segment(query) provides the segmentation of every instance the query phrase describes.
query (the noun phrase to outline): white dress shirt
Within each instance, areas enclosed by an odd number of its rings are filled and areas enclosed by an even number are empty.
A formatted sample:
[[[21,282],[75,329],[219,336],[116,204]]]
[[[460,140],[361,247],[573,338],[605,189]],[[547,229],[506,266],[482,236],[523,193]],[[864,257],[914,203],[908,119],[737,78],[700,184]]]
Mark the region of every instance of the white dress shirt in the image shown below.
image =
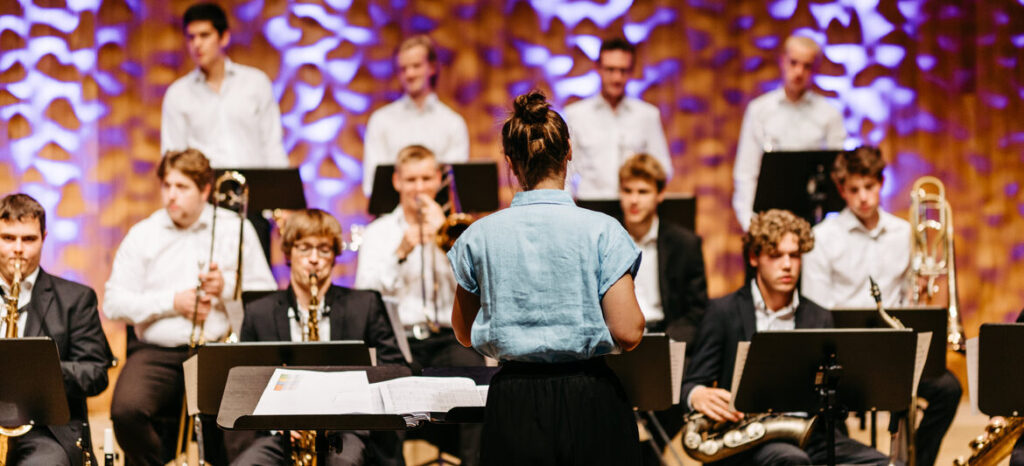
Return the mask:
[[[421,145],[431,150],[439,163],[455,163],[464,162],[469,159],[469,139],[467,126],[463,118],[453,110],[441,102],[435,94],[431,93],[425,100],[423,108],[418,107],[407,94],[375,111],[368,121],[365,136],[363,162],[363,191],[368,198],[372,192],[376,166],[386,164],[393,164],[400,150],[410,145]]]
[[[875,304],[870,292],[869,274],[880,286],[883,305],[890,308],[903,305],[910,265],[911,228],[908,222],[879,209],[879,221],[875,228],[869,231],[849,209],[845,208],[838,215],[828,218],[814,227],[815,248],[803,256],[803,268],[802,289],[804,295],[825,308],[846,307],[874,308]]]
[[[758,97],[751,101],[746,110],[740,132],[734,169],[734,188],[732,204],[741,226],[745,232],[749,227],[763,154],[769,151],[793,151],[835,149],[840,151],[847,136],[840,113],[819,94],[809,90],[795,103],[786,98],[784,89],[778,89]]]
[[[273,94],[270,80],[261,70],[225,60],[225,74],[219,93],[210,88],[203,73],[197,68],[174,82],[167,90],[163,100],[161,126],[161,154],[171,150],[198,149],[208,158],[214,168],[286,168],[290,164],[282,143],[282,127],[278,103]]]
[[[618,175],[619,169],[628,158],[639,153],[646,153],[659,160],[669,179],[673,174],[673,168],[658,108],[646,102],[625,96],[615,109],[599,94],[574,103],[565,108],[564,113],[571,135],[573,157],[569,165],[569,175],[566,180],[572,180],[577,173],[579,177],[575,195],[579,199],[609,199],[618,197],[619,179]]]
[[[213,206],[207,204],[199,219],[188,228],[178,228],[162,208],[131,228],[118,248],[106,286],[103,309],[109,318],[135,325],[136,335],[144,342],[165,347],[188,345],[192,322],[173,309],[174,295],[179,291],[196,288],[200,271],[199,262],[209,260]],[[217,234],[214,258],[223,277],[224,287],[205,323],[204,332],[207,341],[217,340],[227,334],[229,323],[225,306],[239,304],[233,300],[238,257],[239,222],[236,213],[222,208],[218,213]],[[244,224],[243,291],[277,289],[253,226],[246,220]]]
[[[302,341],[308,327],[308,318],[309,314],[308,309],[304,309],[299,306],[299,311],[297,316],[295,308],[289,307],[288,314],[291,341],[298,342]],[[330,325],[329,314],[330,310],[326,308],[326,303],[322,301],[318,305],[319,318],[318,323],[319,337],[319,341],[330,341]]]
[[[434,320],[443,327],[451,327],[451,315],[456,284],[452,268],[446,255],[431,241],[426,249],[424,273],[426,288],[426,304],[423,299],[421,281],[421,246],[416,246],[400,264],[395,253],[408,226],[401,205],[392,212],[382,216],[367,226],[359,252],[355,288],[379,291],[386,305],[397,310],[400,321],[406,327]],[[434,306],[434,284],[435,270],[437,279],[436,312]]]
[[[18,299],[18,306],[19,312],[17,324],[17,337],[21,339],[24,335],[28,314],[24,310],[31,300],[32,290],[39,273],[40,268],[37,266],[33,272],[26,276],[22,276],[21,286]],[[5,279],[0,279],[0,288],[2,288],[4,299],[0,304],[0,316],[6,316],[7,310],[7,305],[6,298],[10,297],[10,286]],[[5,320],[0,320],[0,337],[6,335],[7,325]]]
[[[648,325],[664,320],[664,314],[661,297],[658,264],[658,251],[657,244],[658,236],[659,220],[656,215],[648,232],[638,241],[634,239],[635,244],[642,250],[642,259],[635,280],[635,291],[638,303]]]

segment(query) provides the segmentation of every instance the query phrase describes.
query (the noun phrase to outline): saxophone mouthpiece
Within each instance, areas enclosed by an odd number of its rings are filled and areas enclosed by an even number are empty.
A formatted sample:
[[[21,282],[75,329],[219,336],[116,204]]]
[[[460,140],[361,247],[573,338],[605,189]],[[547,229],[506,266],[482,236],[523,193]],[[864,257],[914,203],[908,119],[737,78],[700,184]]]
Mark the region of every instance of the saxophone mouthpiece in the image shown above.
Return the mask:
[[[868,276],[870,284],[870,291],[874,300],[875,300],[876,304],[881,302],[881,294],[880,289],[876,281],[870,275]]]

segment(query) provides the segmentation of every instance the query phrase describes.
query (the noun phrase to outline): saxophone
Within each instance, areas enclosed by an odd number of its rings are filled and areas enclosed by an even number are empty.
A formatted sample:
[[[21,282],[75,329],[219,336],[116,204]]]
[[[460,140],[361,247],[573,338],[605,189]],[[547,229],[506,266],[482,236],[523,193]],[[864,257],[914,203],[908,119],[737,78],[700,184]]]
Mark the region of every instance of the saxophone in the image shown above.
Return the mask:
[[[291,437],[291,444],[292,448],[291,457],[295,466],[317,466],[316,431],[309,430],[297,431],[298,437]],[[307,322],[303,334],[303,341],[315,342],[320,340],[319,333],[319,280],[317,274],[314,272],[309,275],[309,283],[310,297],[307,315]]]
[[[1009,418],[995,418],[985,427],[985,433],[970,441],[969,445],[972,451],[971,456],[966,460],[959,456],[954,462],[954,466],[994,466],[1010,455],[1016,441],[1024,432],[1024,417],[1011,417]]]
[[[908,466],[914,466],[916,462],[916,450],[914,442],[916,426],[917,411],[916,394],[912,394],[906,415],[899,419],[896,430],[891,434],[890,451],[891,460],[900,460]],[[880,289],[876,282],[869,275],[870,290],[881,318],[888,327],[895,329],[904,329],[907,327],[902,322],[889,314],[883,307]],[[890,464],[895,464],[891,461]]]
[[[22,280],[22,258],[14,257],[14,273],[10,289],[10,296],[5,298],[6,312],[2,320],[7,324],[4,338],[18,338],[18,332],[19,308],[18,302],[21,288],[20,283]],[[0,466],[6,464],[9,437],[17,437],[25,434],[31,430],[32,424],[17,426],[0,426]]]
[[[719,461],[757,446],[763,443],[773,441],[785,441],[802,447],[809,438],[817,417],[806,418],[777,413],[748,414],[739,422],[716,422],[700,413],[693,413],[687,417],[687,421],[684,428],[682,441],[685,452],[692,458],[704,463]]]

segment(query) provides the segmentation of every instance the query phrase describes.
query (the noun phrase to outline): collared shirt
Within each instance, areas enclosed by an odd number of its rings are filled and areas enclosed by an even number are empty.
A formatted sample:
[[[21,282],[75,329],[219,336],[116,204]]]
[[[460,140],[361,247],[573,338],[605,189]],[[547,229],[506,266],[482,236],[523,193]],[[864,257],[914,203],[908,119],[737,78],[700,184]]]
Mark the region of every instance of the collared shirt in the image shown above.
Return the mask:
[[[480,352],[495,359],[540,362],[558,362],[585,359],[610,353],[616,347],[604,319],[601,302],[606,291],[626,273],[635,276],[640,262],[640,251],[620,224],[606,215],[576,207],[568,193],[562,190],[532,190],[516,194],[510,207],[475,222],[459,238],[448,255],[460,287],[479,296],[481,307],[472,325],[471,336],[473,346]]]
[[[160,346],[171,347],[188,344],[191,331],[191,321],[180,314],[173,307],[174,295],[180,291],[197,288],[201,262],[209,259],[213,206],[206,205],[199,219],[187,228],[178,228],[162,208],[131,228],[118,248],[106,286],[102,309],[109,318],[133,324],[141,341]],[[236,213],[221,208],[218,212],[216,247],[213,255],[224,280],[224,287],[204,325],[206,341],[218,340],[227,334],[229,323],[225,307],[241,305],[233,299],[238,258],[239,223]],[[243,291],[277,289],[253,226],[245,220],[243,256]]]
[[[646,153],[654,157],[660,162],[668,177],[672,178],[673,168],[658,108],[641,100],[625,97],[615,109],[599,94],[567,106],[564,112],[571,135],[573,158],[569,165],[569,179],[579,176],[576,192],[577,199],[617,198],[619,183],[618,170],[629,157],[639,153]]]
[[[660,288],[658,256],[658,237],[659,219],[656,215],[648,231],[639,241],[634,240],[635,244],[639,247],[642,253],[643,260],[640,265],[635,280],[635,290],[638,302],[648,325],[662,321],[664,317]]]
[[[451,312],[454,301],[455,281],[449,264],[443,252],[430,240],[425,249],[418,245],[400,262],[395,254],[409,225],[400,204],[393,212],[382,216],[366,227],[359,252],[355,283],[355,288],[380,291],[386,306],[396,309],[402,324],[407,327],[431,321],[439,323],[443,327],[451,327]],[[435,275],[437,280],[435,289]]]
[[[794,292],[789,303],[777,310],[769,310],[757,284],[756,279],[751,279],[751,288],[755,312],[756,330],[759,331],[795,330],[795,314],[796,310],[799,305],[799,294]]]
[[[847,136],[841,114],[818,93],[809,90],[795,103],[786,98],[784,89],[780,88],[752,100],[746,110],[740,132],[734,169],[734,188],[732,204],[740,224],[744,231],[748,230],[753,208],[761,162],[764,152],[773,151],[788,151],[841,149]]]
[[[299,310],[298,316],[294,307],[289,307],[288,314],[291,341],[300,342],[302,341],[308,327],[308,318],[309,314],[308,309],[297,306]],[[329,317],[330,309],[326,307],[326,303],[322,300],[317,308],[318,316],[318,326],[320,341],[330,341],[330,321]]]
[[[849,208],[845,208],[838,215],[828,218],[814,227],[815,248],[803,256],[802,293],[825,308],[846,307],[859,307],[872,308],[876,305],[870,292],[869,275],[879,284],[883,305],[890,308],[902,305],[907,291],[910,262],[911,229],[909,223],[879,208],[879,222],[870,232]]]
[[[285,168],[289,166],[289,159],[283,148],[280,112],[277,101],[274,97],[270,80],[261,70],[225,60],[224,78],[219,93],[210,88],[202,71],[198,68],[175,81],[167,90],[163,100],[161,126],[161,152],[194,148],[202,152],[215,168]]]
[[[27,305],[31,302],[32,291],[39,273],[40,268],[37,266],[33,272],[26,276],[22,277],[21,286],[18,298],[19,317],[17,324],[17,337],[20,338],[24,337],[28,314],[24,310]],[[0,316],[6,315],[7,309],[7,304],[6,300],[10,295],[11,290],[6,280],[0,278],[0,289],[2,289],[4,299],[0,304]],[[6,321],[0,319],[0,336],[5,335],[7,330]]]
[[[445,163],[455,163],[464,162],[469,159],[469,139],[467,126],[463,118],[453,110],[441,102],[435,94],[431,93],[425,100],[423,108],[418,107],[408,94],[395,101],[380,108],[371,115],[366,128],[363,159],[363,191],[368,198],[372,192],[375,172],[377,165],[394,163],[400,150],[410,145],[418,144],[426,147],[433,152],[438,162]]]

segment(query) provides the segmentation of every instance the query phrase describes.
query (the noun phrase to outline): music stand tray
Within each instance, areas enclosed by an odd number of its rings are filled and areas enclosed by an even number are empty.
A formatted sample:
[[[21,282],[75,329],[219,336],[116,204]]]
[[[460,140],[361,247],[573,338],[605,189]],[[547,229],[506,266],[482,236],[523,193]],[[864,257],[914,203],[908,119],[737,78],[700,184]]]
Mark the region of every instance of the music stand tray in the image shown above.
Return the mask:
[[[13,339],[0,339],[0,373],[6,374],[0,386],[0,426],[19,426],[29,424],[40,426],[69,424],[70,416],[56,344],[49,337],[28,337]]]
[[[765,152],[762,159],[753,207],[753,213],[761,212],[771,209],[785,209],[813,224],[817,223],[815,212],[815,204],[810,193],[812,179],[821,198],[820,200],[822,209],[820,213],[823,219],[825,214],[842,210],[846,206],[830,176],[833,162],[840,150],[823,150],[819,151],[789,151]]]
[[[298,168],[278,169],[234,168],[218,169],[214,175],[218,177],[224,172],[229,170],[238,171],[244,176],[249,187],[249,196],[248,211],[260,216],[264,211],[278,209],[296,210],[305,209],[307,205],[301,177]]]
[[[931,332],[931,340],[925,365],[922,374],[923,379],[941,376],[946,372],[946,356],[947,309],[942,307],[914,307],[912,308],[895,308],[885,310],[892,316],[900,321],[907,327],[918,333]],[[889,328],[882,320],[876,308],[836,308],[831,311],[836,328],[852,329],[859,328]]]
[[[1021,387],[1024,382],[1024,347],[1021,343],[1024,339],[1024,324],[982,324],[979,333],[978,380],[978,406],[980,411],[991,416],[1019,417],[1024,411],[1024,397],[1021,393]]]
[[[499,209],[498,190],[498,175],[497,164],[492,161],[475,161],[473,162],[442,164],[451,167],[461,212],[477,213],[494,211]],[[374,175],[373,190],[369,200],[368,211],[371,215],[378,216],[389,213],[395,209],[399,203],[399,195],[393,187],[392,179],[395,168],[393,164],[383,164],[376,167]],[[447,200],[447,190],[443,190],[437,194],[439,204],[445,204]]]
[[[672,379],[673,369],[676,369],[681,376],[683,361],[678,361],[679,368],[674,368],[670,350],[671,339],[664,334],[658,333],[645,335],[638,346],[632,351],[607,357],[606,362],[619,378],[630,402],[640,411],[661,411],[679,403],[677,387]]]
[[[657,210],[660,219],[688,229],[692,232],[696,232],[696,217],[697,201],[695,196],[683,194],[666,194],[665,198],[659,205]],[[612,217],[622,224],[623,216],[620,200],[616,199],[577,199],[576,203],[579,207],[603,213]]]

